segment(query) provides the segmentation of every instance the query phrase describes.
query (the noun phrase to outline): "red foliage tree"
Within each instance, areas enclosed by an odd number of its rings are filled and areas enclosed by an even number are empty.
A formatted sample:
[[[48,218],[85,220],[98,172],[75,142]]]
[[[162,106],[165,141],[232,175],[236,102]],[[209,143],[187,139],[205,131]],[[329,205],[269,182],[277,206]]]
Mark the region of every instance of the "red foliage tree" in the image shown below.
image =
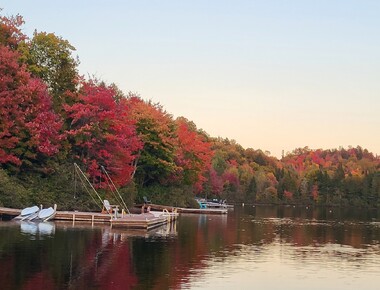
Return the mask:
[[[285,198],[290,200],[293,199],[293,192],[286,190],[284,190],[284,196]]]
[[[181,171],[185,183],[194,184],[196,192],[201,192],[203,183],[206,181],[205,173],[210,169],[213,152],[211,149],[211,144],[205,140],[205,136],[196,131],[195,124],[192,129],[189,122],[185,118],[177,118],[177,126],[178,144],[176,152],[176,162]]]
[[[67,132],[73,147],[73,151],[76,155],[75,157],[81,160],[87,167],[87,172],[94,178],[99,179],[101,176],[100,166],[104,166],[111,176],[116,184],[120,185],[124,185],[131,179],[134,169],[133,162],[136,157],[135,154],[141,147],[141,143],[136,134],[134,122],[130,117],[130,112],[128,101],[123,98],[115,98],[115,91],[110,87],[103,85],[99,85],[92,81],[86,82],[82,80],[79,94],[72,97],[77,99],[73,105],[63,105],[70,123],[68,132]]]
[[[318,189],[318,185],[313,185],[312,189],[312,193],[311,194],[313,198],[313,200],[317,201],[316,200],[318,199],[319,193]]]
[[[220,195],[222,192],[224,183],[222,177],[218,175],[218,174],[214,168],[212,166],[210,169],[210,178],[211,188],[211,192],[216,195]]]
[[[24,23],[22,16],[18,15],[10,17],[0,16],[0,44],[6,46],[12,50],[16,50],[21,42],[26,39],[26,36],[22,33],[20,28]]]
[[[19,166],[23,163],[34,162],[39,158],[39,155],[50,156],[58,152],[60,139],[59,131],[61,127],[61,122],[58,117],[52,110],[52,102],[46,87],[41,80],[32,78],[23,65],[20,65],[18,61],[19,54],[8,47],[4,45],[0,45],[0,163],[12,163]]]

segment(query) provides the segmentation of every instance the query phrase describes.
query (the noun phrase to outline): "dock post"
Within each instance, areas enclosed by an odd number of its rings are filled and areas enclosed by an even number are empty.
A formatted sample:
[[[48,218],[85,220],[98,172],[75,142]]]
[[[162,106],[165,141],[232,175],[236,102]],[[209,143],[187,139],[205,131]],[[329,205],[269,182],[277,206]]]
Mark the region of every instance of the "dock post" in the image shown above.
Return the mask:
[[[94,215],[92,215],[92,226],[94,226]]]

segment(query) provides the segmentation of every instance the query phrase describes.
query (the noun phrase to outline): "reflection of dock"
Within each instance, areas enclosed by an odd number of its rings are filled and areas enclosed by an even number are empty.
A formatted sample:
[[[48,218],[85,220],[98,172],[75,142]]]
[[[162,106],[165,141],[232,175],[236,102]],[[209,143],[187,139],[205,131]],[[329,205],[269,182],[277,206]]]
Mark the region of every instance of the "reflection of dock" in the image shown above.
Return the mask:
[[[172,213],[166,212],[151,214],[153,213],[133,214],[117,214],[117,216],[105,213],[90,212],[70,211],[57,211],[54,219],[57,220],[70,221],[74,223],[77,222],[91,222],[92,224],[97,223],[110,223],[114,227],[121,227],[135,229],[147,229],[147,230],[158,227],[165,224],[170,223],[176,219],[178,215],[177,213]],[[16,216],[20,214],[21,210],[17,209],[6,208],[0,207],[0,214],[11,216]]]
[[[83,229],[91,229],[100,230],[105,233],[112,237],[119,236],[124,239],[130,237],[139,237],[143,238],[158,237],[166,238],[167,237],[174,237],[178,235],[176,223],[166,224],[149,230],[141,229],[137,229],[114,227],[110,227],[109,225],[97,223],[92,225],[87,222],[78,222],[74,223],[66,221],[55,221],[54,223],[56,228],[60,230]]]
[[[69,221],[56,220],[56,221],[43,222],[9,221],[0,221],[0,228],[19,227],[21,233],[33,236],[33,239],[40,239],[46,236],[53,236],[56,232],[56,230],[65,231],[74,229],[77,230],[83,230],[88,229],[99,230],[105,233],[108,233],[109,237],[120,237],[124,239],[131,237],[152,238],[170,238],[175,237],[178,235],[176,222],[168,223],[151,229],[135,228],[129,228],[113,227],[108,224],[102,223],[98,223],[92,224],[88,222],[82,222],[78,221],[74,223]]]

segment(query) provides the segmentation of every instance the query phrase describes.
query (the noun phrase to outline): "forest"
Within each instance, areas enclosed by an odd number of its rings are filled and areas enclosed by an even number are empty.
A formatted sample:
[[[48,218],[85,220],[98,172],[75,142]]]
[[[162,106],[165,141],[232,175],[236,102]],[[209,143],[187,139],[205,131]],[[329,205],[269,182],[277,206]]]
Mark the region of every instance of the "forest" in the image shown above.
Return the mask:
[[[179,206],[193,206],[195,196],[224,199],[231,203],[264,204],[287,204],[380,207],[380,157],[359,146],[333,149],[323,149],[297,148],[278,159],[259,149],[244,148],[235,141],[227,138],[213,137],[184,117],[175,118],[158,103],[147,100],[135,93],[121,91],[114,83],[108,84],[97,78],[86,78],[78,73],[79,58],[74,56],[75,48],[66,40],[52,33],[35,31],[31,38],[22,33],[23,16],[0,16],[0,206],[21,207],[37,204],[51,205],[56,202],[60,209],[92,209],[95,205],[76,176],[73,164],[78,164],[98,191],[104,196],[112,199],[108,183],[101,168],[105,168],[125,200],[130,205],[141,200],[145,195],[155,203]]]

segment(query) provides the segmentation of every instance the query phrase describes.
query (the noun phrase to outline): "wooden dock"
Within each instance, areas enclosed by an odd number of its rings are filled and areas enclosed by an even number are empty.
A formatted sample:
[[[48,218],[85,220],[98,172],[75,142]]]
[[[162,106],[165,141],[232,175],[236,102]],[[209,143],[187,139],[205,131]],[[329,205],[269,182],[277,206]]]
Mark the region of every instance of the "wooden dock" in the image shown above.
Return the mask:
[[[55,218],[55,220],[71,221],[74,222],[79,221],[83,221],[95,223],[109,223],[111,219],[112,218],[110,214],[107,214],[95,212],[91,212],[69,211],[57,211]]]
[[[227,209],[217,208],[207,208],[203,209],[199,208],[200,209],[194,208],[178,208],[178,212],[183,213],[202,214],[227,214],[228,210]]]
[[[134,229],[145,229],[149,230],[162,225],[173,222],[177,217],[177,215],[168,215],[163,212],[161,214],[155,215],[150,213],[136,214],[123,214],[125,215],[118,214],[117,216],[108,214],[92,212],[81,212],[61,211],[57,211],[55,218],[57,220],[62,220],[75,222],[78,221],[82,222],[84,221],[93,223],[110,223],[112,227],[120,227]]]
[[[141,229],[141,228],[149,230],[162,225],[166,224],[170,221],[169,220],[163,217],[155,217],[154,215],[147,213],[143,214],[137,214],[127,215],[123,218],[111,219],[111,223],[112,227],[118,227],[134,229]]]
[[[227,208],[207,208],[203,209],[199,208],[184,208],[167,206],[163,205],[151,204],[146,204],[145,207],[150,207],[152,211],[153,210],[160,210],[158,211],[166,210],[169,212],[187,213],[200,214],[227,214],[228,211]],[[141,208],[143,205],[140,204],[135,206],[137,208]]]
[[[0,215],[17,216],[21,214],[21,209],[17,209],[2,207],[0,207]]]
[[[54,219],[64,221],[71,221],[72,223],[79,222],[90,222],[91,224],[100,223],[109,223],[113,227],[121,227],[133,229],[145,229],[149,230],[162,225],[173,222],[177,218],[178,214],[172,213],[162,212],[162,214],[157,213],[129,214],[123,214],[125,215],[118,214],[117,216],[113,215],[95,212],[67,211],[57,211]],[[11,216],[16,216],[20,214],[21,210],[19,209],[15,209],[0,207],[0,214]]]

